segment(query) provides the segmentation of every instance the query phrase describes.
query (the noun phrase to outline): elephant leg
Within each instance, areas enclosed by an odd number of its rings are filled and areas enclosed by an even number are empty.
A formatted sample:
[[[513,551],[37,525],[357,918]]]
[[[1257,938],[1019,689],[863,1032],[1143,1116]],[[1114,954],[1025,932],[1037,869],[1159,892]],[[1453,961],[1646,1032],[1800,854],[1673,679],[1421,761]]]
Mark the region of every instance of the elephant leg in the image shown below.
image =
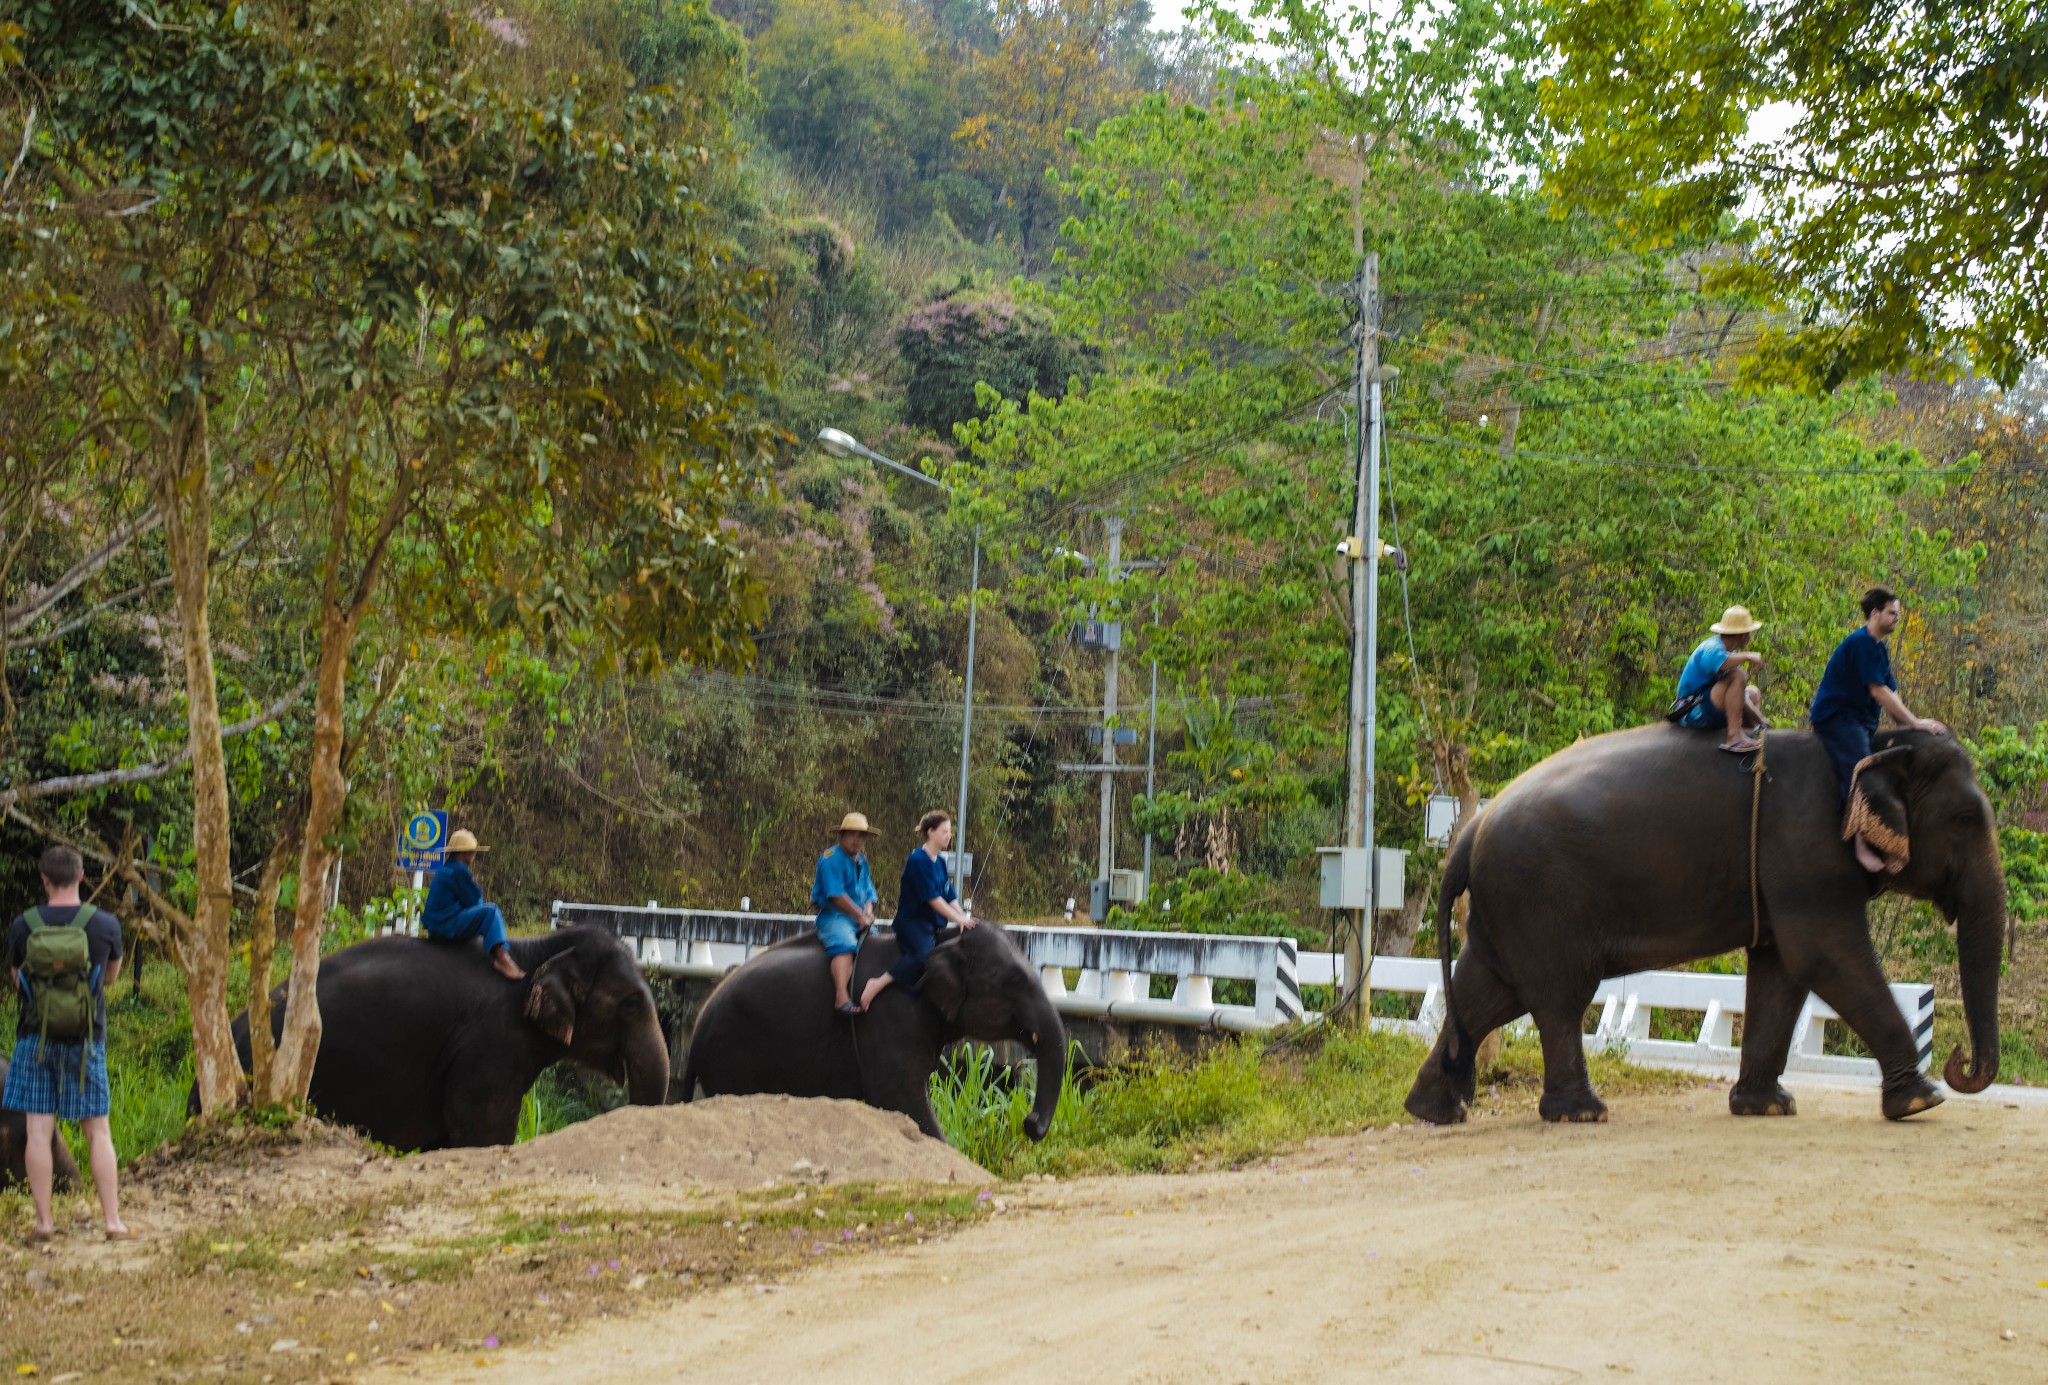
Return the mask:
[[[937,1052],[931,1052],[928,1061],[919,1061],[925,1056],[896,1053],[864,1053],[861,1077],[863,1098],[868,1105],[908,1115],[927,1137],[944,1139],[930,1106],[929,1095],[931,1077],[937,1066]]]
[[[1839,1014],[1877,1058],[1883,1078],[1882,1111],[1887,1119],[1898,1120],[1941,1104],[1945,1098],[1918,1069],[1918,1050],[1906,1021],[1893,999],[1873,948],[1859,926],[1846,946],[1820,957],[1812,970],[1810,988]]]
[[[1740,1074],[1728,1097],[1731,1114],[1742,1116],[1788,1116],[1796,1114],[1796,1100],[1780,1084],[1806,988],[1791,979],[1779,949],[1774,946],[1749,950]]]
[[[1606,1122],[1609,1110],[1593,1090],[1585,1057],[1583,1019],[1597,989],[1597,981],[1578,988],[1564,1002],[1549,1001],[1531,1011],[1538,1028],[1544,1052],[1544,1090],[1539,1102],[1539,1113],[1546,1122]]]
[[[1455,1029],[1447,1023],[1418,1073],[1404,1104],[1410,1115],[1432,1124],[1453,1124],[1463,1122],[1476,1089],[1476,1057],[1478,1038],[1520,1016],[1528,1008],[1501,974],[1482,938],[1474,940],[1455,961],[1451,985]],[[1455,1040],[1455,1057],[1448,1051]]]

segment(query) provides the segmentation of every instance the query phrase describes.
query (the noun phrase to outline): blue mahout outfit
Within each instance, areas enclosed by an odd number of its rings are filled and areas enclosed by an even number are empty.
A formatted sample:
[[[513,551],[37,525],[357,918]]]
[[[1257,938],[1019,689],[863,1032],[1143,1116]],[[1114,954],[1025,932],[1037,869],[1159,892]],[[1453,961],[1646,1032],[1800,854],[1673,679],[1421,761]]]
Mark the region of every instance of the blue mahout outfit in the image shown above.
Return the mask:
[[[1896,691],[1897,685],[1890,663],[1888,647],[1864,626],[1849,634],[1832,653],[1814,695],[1809,714],[1813,731],[1827,752],[1838,779],[1840,802],[1846,808],[1855,766],[1870,755],[1871,737],[1880,724],[1881,709],[1869,690],[1872,684]]]
[[[927,958],[933,947],[936,933],[944,922],[930,901],[942,899],[951,903],[957,896],[950,882],[946,860],[930,856],[921,846],[910,851],[899,882],[897,911],[892,926],[902,955],[889,973],[899,985],[916,986],[921,980]]]
[[[463,942],[481,936],[487,954],[504,944],[507,936],[502,914],[498,906],[483,902],[482,892],[466,863],[451,860],[443,862],[435,871],[430,881],[422,913],[422,922],[429,939],[445,942]]]
[[[811,901],[818,909],[816,927],[828,957],[855,953],[858,949],[859,923],[829,902],[835,896],[844,896],[856,905],[872,905],[878,897],[865,854],[851,857],[836,843],[820,857],[816,865]]]
[[[1680,700],[1707,693],[1721,677],[1727,666],[1727,652],[1719,634],[1711,634],[1693,650],[1680,676],[1676,694]],[[1727,716],[1708,696],[1703,696],[1681,719],[1680,725],[1696,728],[1726,728]]]

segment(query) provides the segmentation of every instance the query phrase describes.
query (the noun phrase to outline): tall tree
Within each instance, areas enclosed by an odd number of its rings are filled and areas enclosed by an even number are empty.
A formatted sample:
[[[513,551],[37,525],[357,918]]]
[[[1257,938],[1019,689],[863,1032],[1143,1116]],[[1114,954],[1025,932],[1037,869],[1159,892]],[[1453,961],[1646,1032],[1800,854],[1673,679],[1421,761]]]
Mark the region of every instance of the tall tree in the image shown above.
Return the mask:
[[[1550,179],[1564,198],[1614,217],[1641,243],[1657,247],[1677,238],[1723,238],[1745,250],[1714,265],[1711,280],[1792,306],[1795,317],[1756,346],[1763,371],[1829,388],[1856,374],[1909,366],[1938,369],[1960,352],[2003,385],[2048,351],[2048,49],[2048,11],[2029,0],[1767,3],[1756,0],[1555,0],[1549,35],[1563,57],[1544,101],[1561,128]]]

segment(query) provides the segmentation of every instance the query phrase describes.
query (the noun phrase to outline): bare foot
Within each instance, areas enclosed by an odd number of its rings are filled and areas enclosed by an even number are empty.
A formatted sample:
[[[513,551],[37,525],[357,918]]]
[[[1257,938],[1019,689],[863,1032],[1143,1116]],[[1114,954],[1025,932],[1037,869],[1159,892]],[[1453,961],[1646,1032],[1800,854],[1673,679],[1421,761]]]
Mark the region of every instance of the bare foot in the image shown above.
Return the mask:
[[[890,978],[883,976],[870,980],[865,986],[859,1004],[859,1008],[864,1011],[871,1007],[875,999],[890,983]]]
[[[494,968],[501,975],[512,980],[520,980],[525,978],[526,974],[511,957],[508,950],[501,948],[491,953],[491,961]]]

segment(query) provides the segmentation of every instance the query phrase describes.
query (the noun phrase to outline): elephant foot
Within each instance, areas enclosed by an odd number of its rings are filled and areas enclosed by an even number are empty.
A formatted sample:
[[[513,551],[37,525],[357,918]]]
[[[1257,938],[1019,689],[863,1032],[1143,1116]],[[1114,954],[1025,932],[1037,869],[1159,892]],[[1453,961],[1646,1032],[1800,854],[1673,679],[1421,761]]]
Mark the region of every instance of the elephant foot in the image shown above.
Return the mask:
[[[1593,1092],[1587,1090],[1579,1093],[1560,1095],[1545,1094],[1539,1102],[1539,1114],[1547,1122],[1604,1123],[1608,1121],[1608,1108]]]
[[[1441,1081],[1432,1084],[1419,1078],[1404,1102],[1405,1109],[1417,1120],[1434,1125],[1448,1125],[1464,1123],[1467,1119],[1466,1105]]]
[[[1942,1104],[1945,1099],[1937,1088],[1925,1078],[1916,1076],[1911,1082],[1895,1089],[1888,1088],[1883,1095],[1882,1104],[1883,1115],[1890,1120],[1900,1120]]]
[[[1748,1090],[1738,1087],[1731,1089],[1729,1096],[1729,1107],[1731,1115],[1774,1117],[1795,1115],[1797,1111],[1795,1098],[1780,1085],[1774,1083],[1767,1089],[1760,1088]]]

